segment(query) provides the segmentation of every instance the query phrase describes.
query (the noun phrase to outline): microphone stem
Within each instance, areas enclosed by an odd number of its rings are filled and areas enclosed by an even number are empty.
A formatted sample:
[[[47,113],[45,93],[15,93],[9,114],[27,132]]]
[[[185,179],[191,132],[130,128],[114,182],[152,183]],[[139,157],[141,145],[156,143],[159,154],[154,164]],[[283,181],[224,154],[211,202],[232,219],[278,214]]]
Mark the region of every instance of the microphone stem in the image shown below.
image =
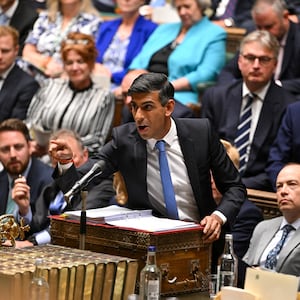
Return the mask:
[[[81,190],[82,207],[81,211],[80,224],[80,234],[79,249],[84,250],[85,250],[85,246],[86,230],[86,200],[88,191],[84,190],[82,192]]]

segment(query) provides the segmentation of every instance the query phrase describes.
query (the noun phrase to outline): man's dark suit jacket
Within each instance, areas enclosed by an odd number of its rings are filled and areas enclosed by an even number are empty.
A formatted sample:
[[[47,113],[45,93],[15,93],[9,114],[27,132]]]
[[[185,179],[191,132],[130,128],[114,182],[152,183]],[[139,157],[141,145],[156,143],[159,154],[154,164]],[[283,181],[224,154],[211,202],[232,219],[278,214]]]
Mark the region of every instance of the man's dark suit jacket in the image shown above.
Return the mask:
[[[26,118],[26,114],[32,98],[38,89],[40,85],[32,77],[22,70],[16,65],[14,66],[6,78],[0,91],[0,122],[9,118],[17,118],[23,120]]]
[[[276,136],[281,120],[283,114],[288,104],[297,100],[284,89],[279,87],[272,81],[265,97],[254,136],[246,169],[243,175],[242,179],[247,188],[251,188],[265,190],[273,190],[265,170],[266,165],[269,154],[269,150]],[[237,125],[238,127],[242,100],[242,81],[240,80],[230,85],[220,86],[215,86],[207,89],[203,96],[202,111],[202,117],[208,118],[219,135],[220,138],[227,140],[233,144],[237,133]]]
[[[277,176],[280,171],[287,163],[291,162],[300,163],[300,130],[299,132],[300,124],[300,102],[296,102],[288,106],[286,112],[283,117],[282,122],[279,128],[277,136],[270,150],[268,164],[266,171],[272,183],[275,191],[276,185],[276,180]]]
[[[235,26],[238,27],[248,28],[254,26],[252,25],[253,23],[251,13],[251,9],[254,3],[254,0],[246,0],[248,1],[242,0],[237,0],[236,6],[232,17],[235,23]],[[212,0],[212,5],[211,7],[214,13],[211,19],[215,19],[215,16],[216,10],[221,0]]]
[[[19,0],[19,3],[14,14],[13,15],[10,21],[9,25],[13,27],[18,30],[19,34],[19,43],[20,47],[19,52],[19,56],[22,56],[22,52],[24,45],[24,43],[26,39],[28,34],[32,28],[34,23],[36,20],[38,16],[38,14],[36,10],[31,3],[27,0]]]
[[[241,182],[239,174],[233,165],[219,139],[207,119],[175,119],[178,137],[192,188],[201,219],[210,214],[217,208],[212,196],[210,177],[210,171],[211,169],[217,186],[223,196],[223,200],[217,209],[225,215],[229,223],[233,223],[245,198],[245,187]],[[106,166],[101,176],[108,176],[119,170],[123,177],[127,188],[128,196],[128,200],[127,207],[137,209],[153,209],[154,214],[161,216],[166,216],[166,212],[159,212],[154,210],[148,198],[147,185],[147,158],[146,141],[141,138],[138,134],[135,123],[129,123],[114,128],[112,132],[112,140],[105,145],[101,151],[99,158],[105,160]]]
[[[49,205],[55,198],[58,192],[61,191],[65,194],[71,189],[74,183],[74,179],[77,180],[85,174],[92,168],[94,162],[90,158],[86,163],[77,169],[76,177],[69,176],[70,168],[63,176],[59,176],[57,168],[53,174],[54,181],[50,184],[46,186],[40,196],[36,201],[36,211],[30,225],[30,234],[46,229],[49,225]],[[112,178],[102,179],[97,177],[87,185],[86,189],[88,193],[86,201],[86,209],[97,208],[107,206],[112,198],[115,194],[113,187]],[[82,203],[80,195],[76,194],[71,200],[69,204],[65,207],[64,211],[69,210],[82,210]]]
[[[27,183],[30,187],[30,200],[31,208],[33,212],[35,211],[34,204],[36,200],[42,191],[44,187],[52,181],[52,175],[53,169],[49,166],[43,163],[39,160],[33,157],[32,158],[32,164],[27,177]],[[7,172],[4,170],[0,172],[0,187],[1,191],[0,196],[0,215],[5,214],[9,190],[9,184]]]
[[[290,29],[288,33],[284,54],[282,68],[279,77],[283,87],[287,90],[295,95],[300,99],[300,25],[290,22]],[[224,67],[220,73],[218,78],[217,85],[222,85],[231,83],[236,80],[243,78],[238,67],[238,61],[239,53],[237,53],[233,59]]]

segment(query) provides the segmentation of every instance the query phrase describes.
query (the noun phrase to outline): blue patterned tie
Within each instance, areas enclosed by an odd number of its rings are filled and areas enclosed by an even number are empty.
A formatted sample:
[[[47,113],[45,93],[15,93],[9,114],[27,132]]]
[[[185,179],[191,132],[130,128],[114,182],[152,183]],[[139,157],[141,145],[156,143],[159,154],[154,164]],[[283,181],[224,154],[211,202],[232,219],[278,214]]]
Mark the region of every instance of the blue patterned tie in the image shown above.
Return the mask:
[[[155,146],[159,151],[159,156],[160,174],[162,183],[164,198],[166,206],[167,215],[171,218],[176,219],[178,219],[178,214],[177,207],[174,190],[173,185],[171,179],[167,158],[165,150],[165,142],[162,140],[157,142]]]
[[[269,253],[266,259],[265,266],[266,268],[271,269],[275,269],[277,261],[277,257],[280,252],[289,233],[291,231],[295,229],[292,225],[291,225],[288,224],[283,227],[283,231],[282,236],[280,240],[277,244]]]
[[[242,111],[238,127],[237,128],[237,134],[235,139],[234,142],[239,152],[240,156],[240,163],[239,170],[241,174],[245,171],[246,167],[246,164],[248,160],[248,148],[250,145],[250,132],[252,117],[252,105],[254,97],[254,95],[250,94],[249,93],[248,99],[246,105]]]

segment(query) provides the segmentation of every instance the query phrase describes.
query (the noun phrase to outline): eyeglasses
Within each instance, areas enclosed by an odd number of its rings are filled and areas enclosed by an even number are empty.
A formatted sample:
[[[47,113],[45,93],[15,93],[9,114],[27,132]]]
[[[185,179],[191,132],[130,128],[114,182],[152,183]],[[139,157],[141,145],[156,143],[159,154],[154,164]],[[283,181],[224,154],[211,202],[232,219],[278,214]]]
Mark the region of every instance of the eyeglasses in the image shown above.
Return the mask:
[[[83,45],[87,45],[89,42],[89,40],[85,39],[77,39],[79,40],[73,39],[66,39],[65,42],[66,44],[71,45],[78,44]]]
[[[263,56],[258,56],[252,55],[248,54],[250,55],[245,55],[241,54],[242,57],[250,63],[253,64],[256,60],[257,58],[259,62],[262,65],[266,65],[270,63],[274,58],[275,57]]]

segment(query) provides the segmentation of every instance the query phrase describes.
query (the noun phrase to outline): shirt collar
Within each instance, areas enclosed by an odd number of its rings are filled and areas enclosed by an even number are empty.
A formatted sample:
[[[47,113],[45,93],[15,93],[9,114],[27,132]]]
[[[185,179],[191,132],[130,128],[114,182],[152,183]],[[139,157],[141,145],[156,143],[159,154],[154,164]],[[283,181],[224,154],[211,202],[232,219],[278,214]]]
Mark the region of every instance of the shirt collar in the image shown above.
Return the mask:
[[[6,71],[1,74],[0,75],[3,81],[4,80],[5,80],[12,68],[14,67],[15,63],[13,63]]]
[[[257,90],[252,93],[255,94],[259,100],[264,101],[266,95],[269,87],[271,83],[271,81],[269,81],[265,86],[260,89]],[[242,90],[242,94],[243,98],[250,94],[251,93],[245,83],[244,81],[243,83]]]
[[[19,3],[19,0],[15,0],[14,4],[5,12],[5,14],[10,20],[14,14],[17,7]],[[2,9],[0,9],[0,13],[3,13]]]
[[[171,146],[177,135],[177,131],[175,122],[171,117],[171,125],[170,129],[166,135],[161,139],[159,140],[164,140],[167,145]],[[147,139],[148,146],[149,144],[150,149],[154,150],[155,146],[155,145],[158,140],[152,138],[148,140]]]
[[[289,225],[291,225],[297,230],[299,227],[300,229],[300,218],[298,219],[294,222]],[[285,225],[288,224],[289,224],[285,218],[283,218],[283,220],[280,226],[280,230],[282,230]]]

